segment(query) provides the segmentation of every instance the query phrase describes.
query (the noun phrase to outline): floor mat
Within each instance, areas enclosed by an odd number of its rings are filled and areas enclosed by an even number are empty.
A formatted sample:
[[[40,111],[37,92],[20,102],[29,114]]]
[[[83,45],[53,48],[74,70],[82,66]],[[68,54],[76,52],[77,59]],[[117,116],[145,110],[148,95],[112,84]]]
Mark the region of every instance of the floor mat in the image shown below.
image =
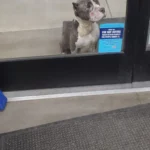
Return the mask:
[[[0,135],[0,150],[150,150],[150,104],[145,104],[147,105],[142,105],[134,107],[117,110],[109,112],[82,117],[54,123],[44,125],[27,129],[17,131]]]

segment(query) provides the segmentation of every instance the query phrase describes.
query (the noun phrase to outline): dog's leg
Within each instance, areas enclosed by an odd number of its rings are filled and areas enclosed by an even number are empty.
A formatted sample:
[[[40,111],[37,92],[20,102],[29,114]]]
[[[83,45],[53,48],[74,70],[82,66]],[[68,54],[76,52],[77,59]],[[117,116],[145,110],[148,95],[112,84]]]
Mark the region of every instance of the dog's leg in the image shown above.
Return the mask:
[[[69,48],[65,47],[65,45],[63,42],[63,46],[61,42],[60,41],[59,45],[60,45],[61,54],[71,54],[71,52]]]
[[[62,54],[71,54],[70,45],[70,33],[72,26],[72,21],[64,21],[63,24],[62,32],[62,36],[60,44],[60,49]]]
[[[97,48],[96,43],[92,43],[91,48],[91,52],[96,53],[97,52]]]
[[[74,51],[72,51],[72,54],[76,54],[80,53],[80,51],[81,49],[76,47]]]

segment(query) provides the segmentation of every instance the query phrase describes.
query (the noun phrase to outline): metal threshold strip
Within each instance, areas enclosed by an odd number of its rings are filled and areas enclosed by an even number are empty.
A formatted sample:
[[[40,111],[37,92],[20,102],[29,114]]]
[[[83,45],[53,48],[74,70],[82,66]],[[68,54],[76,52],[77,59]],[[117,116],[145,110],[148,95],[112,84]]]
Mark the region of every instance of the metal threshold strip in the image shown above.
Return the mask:
[[[75,97],[90,96],[107,95],[117,94],[134,93],[148,92],[150,91],[150,87],[144,87],[140,88],[130,88],[118,89],[102,90],[96,90],[80,91],[70,92],[70,91],[54,93],[55,92],[51,93],[46,92],[48,93],[34,94],[37,92],[33,91],[31,93],[33,92],[32,96],[30,93],[30,95],[24,95],[16,96],[18,95],[10,96],[8,91],[8,93],[6,93],[7,98],[8,96],[8,100],[9,102],[16,101],[23,101],[36,100],[51,99],[64,98]],[[29,92],[27,91],[26,91],[27,93]]]

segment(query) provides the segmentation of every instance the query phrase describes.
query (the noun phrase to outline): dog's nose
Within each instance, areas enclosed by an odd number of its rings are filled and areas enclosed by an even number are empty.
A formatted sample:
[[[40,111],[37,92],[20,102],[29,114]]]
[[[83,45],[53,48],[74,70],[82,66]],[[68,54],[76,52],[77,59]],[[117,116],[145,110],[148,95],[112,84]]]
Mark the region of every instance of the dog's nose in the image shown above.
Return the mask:
[[[103,6],[101,9],[100,7],[100,11],[103,13],[105,13],[105,8]]]

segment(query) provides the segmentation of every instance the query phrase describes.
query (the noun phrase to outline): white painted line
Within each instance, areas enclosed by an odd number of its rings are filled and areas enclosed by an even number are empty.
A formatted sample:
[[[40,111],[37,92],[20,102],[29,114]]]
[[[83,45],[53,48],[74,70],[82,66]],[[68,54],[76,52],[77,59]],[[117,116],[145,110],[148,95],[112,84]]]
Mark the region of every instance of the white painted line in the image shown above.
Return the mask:
[[[61,98],[76,97],[87,96],[102,95],[118,94],[130,93],[149,92],[150,90],[149,86],[148,88],[140,88],[126,89],[122,89],[110,90],[100,91],[96,91],[80,92],[70,93],[56,94],[44,95],[30,96],[16,97],[8,98],[8,102],[17,101],[26,101],[33,100],[48,99]]]

